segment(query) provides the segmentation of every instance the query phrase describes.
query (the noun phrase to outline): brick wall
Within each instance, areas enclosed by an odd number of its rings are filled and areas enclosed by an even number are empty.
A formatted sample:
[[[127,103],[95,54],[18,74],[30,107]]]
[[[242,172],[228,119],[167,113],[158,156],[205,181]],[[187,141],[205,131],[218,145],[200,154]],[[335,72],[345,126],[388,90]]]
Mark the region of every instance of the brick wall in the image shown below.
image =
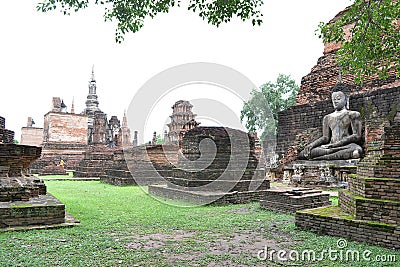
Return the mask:
[[[5,118],[1,117],[0,118],[0,143],[8,144],[12,144],[14,141],[14,132],[10,130],[5,129]]]
[[[340,190],[339,193],[339,205],[342,211],[349,214],[355,216],[355,219],[360,220],[370,221],[388,224],[400,224],[400,201],[390,201],[383,199],[377,199],[365,198],[358,196],[356,196],[347,190]]]
[[[87,145],[88,141],[88,118],[86,115],[65,113],[61,113],[49,112],[44,117],[44,138],[43,143],[64,144],[78,144]]]
[[[302,105],[327,100],[330,96],[330,88],[336,84],[339,76],[339,69],[335,62],[334,58],[336,54],[336,51],[330,51],[318,59],[317,65],[312,68],[311,72],[302,78],[301,83],[300,90],[296,97],[296,105]],[[365,80],[362,87],[354,83],[355,76],[347,74],[342,76],[343,83],[347,85],[351,90],[351,95],[360,93],[361,92],[367,92],[393,87],[400,86],[400,79],[396,78],[396,74],[395,71],[391,71],[387,80],[379,80],[377,75]]]
[[[303,229],[309,229],[317,232],[323,234],[345,238],[352,241],[365,242],[393,249],[400,249],[400,226],[375,223],[367,223],[360,221],[348,220],[339,216],[329,217],[323,214],[313,214],[307,210],[296,212],[296,226]],[[331,209],[333,214],[340,214],[340,211],[338,207],[332,207]]]
[[[117,150],[114,148],[109,148],[105,146],[91,146],[89,150],[84,153],[84,157],[83,159],[76,168],[73,175],[75,177],[99,177],[105,174],[105,170],[109,168],[113,164],[114,152]]]
[[[400,201],[400,179],[378,178],[366,178],[358,176],[349,176],[348,180],[349,186],[349,190],[356,195],[366,198],[370,198],[387,200],[391,200]]]
[[[22,127],[21,132],[21,139],[20,144],[22,145],[41,146],[43,142],[43,128],[29,127]]]
[[[11,144],[14,142],[14,132],[6,129],[0,129],[0,143]]]
[[[117,186],[134,185],[138,184],[143,185],[156,184],[161,182],[165,182],[163,177],[169,176],[176,164],[178,159],[178,147],[171,145],[150,145],[148,146],[132,147],[128,149],[118,149],[114,151],[112,163],[104,169],[105,175],[101,175],[101,181],[105,183],[109,183]]]
[[[241,204],[260,201],[260,200],[264,199],[267,193],[265,190],[261,191],[234,192],[225,193],[217,194],[219,193],[211,194],[197,194],[192,191],[176,190],[174,188],[170,188],[167,190],[160,186],[149,186],[149,194],[157,196],[182,201],[186,201],[191,203],[202,204],[224,205],[233,204]]]
[[[45,166],[55,165],[59,164],[59,163],[62,158],[65,163],[65,169],[70,170],[75,170],[79,163],[84,157],[85,150],[86,152],[88,148],[88,145],[76,144],[55,144],[45,143],[42,150],[42,154],[40,158],[31,164],[30,169],[32,173],[39,173]]]
[[[334,59],[338,50],[341,46],[341,43],[331,42],[333,43],[325,43],[324,46],[323,56],[319,58],[316,65],[311,69],[310,73],[302,78],[300,90],[296,98],[296,104],[300,105],[327,100],[330,95],[330,88],[336,84],[339,76],[339,69]],[[361,92],[373,91],[375,90],[400,86],[400,79],[396,78],[396,73],[393,69],[389,74],[388,80],[379,80],[377,75],[369,77],[364,77],[364,81],[362,87],[354,83],[356,76],[348,74],[342,75],[343,83],[350,87],[352,90],[351,94],[357,94]],[[349,39],[351,35],[350,31],[353,26],[354,25],[350,24],[344,26],[345,39]],[[327,23],[332,23],[339,19],[347,10],[347,8],[340,12],[331,20]]]

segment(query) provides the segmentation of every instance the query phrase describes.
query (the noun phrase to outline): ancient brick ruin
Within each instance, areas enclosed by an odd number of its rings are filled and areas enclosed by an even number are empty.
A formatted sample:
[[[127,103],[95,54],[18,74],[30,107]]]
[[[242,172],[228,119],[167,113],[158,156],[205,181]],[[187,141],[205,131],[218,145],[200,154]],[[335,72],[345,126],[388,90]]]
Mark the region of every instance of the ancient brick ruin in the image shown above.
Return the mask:
[[[42,156],[32,164],[31,168],[33,173],[48,174],[61,174],[59,166],[62,159],[65,163],[65,169],[75,169],[76,167],[83,158],[83,153],[87,150],[88,136],[88,116],[81,114],[76,114],[63,112],[61,106],[61,101],[59,97],[54,97],[52,110],[44,115],[44,124],[42,150]],[[54,173],[51,172],[53,168]]]
[[[14,132],[10,130],[5,129],[5,118],[1,117],[0,118],[0,144],[12,144],[14,140]]]
[[[72,225],[66,222],[65,206],[59,201],[51,195],[46,193],[46,187],[43,181],[29,174],[29,164],[40,156],[42,148],[34,146],[18,145],[13,144],[13,133],[5,129],[5,122],[4,118],[0,117],[0,132],[5,134],[0,139],[0,227],[9,230],[20,227],[29,227],[27,229],[39,227],[56,227]]]
[[[303,77],[301,81],[301,87],[299,92],[296,97],[296,105],[304,105],[316,103],[321,101],[328,100],[331,92],[330,90],[337,82],[337,78],[339,75],[339,68],[335,62],[334,58],[341,45],[337,43],[325,43],[324,46],[323,56],[319,58],[317,64],[312,68],[310,73]],[[366,92],[370,92],[376,90],[396,87],[400,86],[400,80],[396,76],[395,70],[390,71],[388,79],[382,80],[376,75],[369,77],[365,77],[365,81],[361,87],[355,83],[355,76],[349,74],[343,75],[342,80],[345,85],[352,89],[351,95]],[[336,21],[347,9],[345,9],[337,14],[329,23]],[[344,29],[345,33],[349,31],[350,26],[346,26]]]
[[[83,159],[79,163],[76,168],[76,169],[73,173],[73,177],[91,178],[98,177],[105,174],[105,170],[113,164],[114,154],[116,150],[115,148],[109,148],[105,146],[91,146],[83,153]]]
[[[177,162],[178,154],[178,147],[171,145],[148,145],[146,146],[132,147],[114,151],[112,162],[104,171],[105,173],[101,177],[102,182],[119,186],[134,185],[139,185],[143,186],[147,185],[163,183],[165,181],[163,177],[170,176]]]
[[[98,101],[96,81],[93,68],[89,84],[89,92],[85,103],[86,107],[81,114],[75,114],[74,102],[69,113],[67,107],[60,97],[53,97],[51,111],[44,115],[44,127],[42,131],[43,138],[40,144],[43,148],[42,155],[39,160],[35,161],[32,166],[32,172],[43,175],[58,174],[66,174],[66,170],[76,171],[75,174],[78,177],[97,177],[104,174],[104,167],[109,163],[103,163],[98,151],[105,150],[104,160],[109,161],[112,159],[112,152],[107,148],[112,148],[131,145],[130,129],[128,128],[125,113],[121,127],[120,121],[116,116],[112,116],[107,122],[107,114],[100,110]],[[34,129],[30,126],[22,128],[22,140],[33,138],[28,136]],[[61,159],[64,163],[64,167],[60,166]],[[98,148],[93,148],[93,146],[98,146]]]
[[[181,143],[182,154],[178,161],[177,168],[173,169],[172,176],[165,177],[167,185],[149,186],[149,193],[155,196],[181,200],[198,204],[210,204],[245,203],[262,199],[269,188],[269,180],[265,180],[265,170],[259,168],[259,162],[256,156],[255,149],[255,140],[253,135],[238,130],[221,127],[197,127],[186,132]]]

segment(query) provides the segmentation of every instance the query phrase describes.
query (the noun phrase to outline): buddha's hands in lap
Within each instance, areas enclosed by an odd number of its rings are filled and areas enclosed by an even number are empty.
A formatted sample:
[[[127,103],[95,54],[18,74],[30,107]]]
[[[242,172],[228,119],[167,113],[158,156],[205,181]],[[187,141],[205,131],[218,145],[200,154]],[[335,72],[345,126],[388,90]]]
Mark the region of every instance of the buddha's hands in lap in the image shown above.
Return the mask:
[[[313,146],[306,146],[303,151],[303,153],[304,157],[309,158],[312,147]]]
[[[333,144],[325,144],[327,145],[322,145],[321,148],[325,149],[329,149],[334,147]]]

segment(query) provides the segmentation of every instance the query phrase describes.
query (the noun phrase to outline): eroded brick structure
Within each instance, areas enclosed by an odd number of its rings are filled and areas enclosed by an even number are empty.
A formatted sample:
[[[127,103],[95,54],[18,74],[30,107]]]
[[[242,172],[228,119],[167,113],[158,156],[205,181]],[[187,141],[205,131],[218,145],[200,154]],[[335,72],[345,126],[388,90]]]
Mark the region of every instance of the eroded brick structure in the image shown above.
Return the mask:
[[[32,164],[32,172],[37,173],[41,173],[51,174],[51,166],[55,166],[59,165],[61,160],[64,161],[66,169],[75,169],[76,167],[83,158],[83,153],[88,149],[88,116],[81,114],[75,114],[62,111],[60,98],[53,98],[53,106],[51,111],[44,115],[44,123],[42,151],[42,156]],[[55,169],[55,174],[59,174],[58,170]],[[41,172],[46,168],[47,168],[45,172]]]
[[[73,177],[97,178],[105,174],[105,170],[113,164],[114,154],[116,150],[115,148],[111,148],[104,146],[91,146],[83,153],[83,159],[79,163],[76,168],[76,169],[73,173]]]
[[[117,137],[118,137],[118,146],[127,147],[131,146],[132,145],[130,128],[128,127],[126,114],[124,111],[123,122],[122,120],[122,125],[119,129]],[[136,141],[137,139],[137,131],[136,133]]]
[[[258,161],[255,151],[255,140],[253,134],[248,134],[239,130],[221,127],[197,127],[186,132],[181,143],[182,155],[179,159],[177,169],[174,169],[171,177],[165,177],[168,185],[153,186],[149,186],[149,193],[156,196],[164,197],[202,204],[215,203],[219,204],[230,203],[243,203],[260,200],[265,194],[266,189],[269,189],[269,181],[265,179],[265,170],[258,168]]]
[[[334,58],[341,45],[336,43],[326,43],[324,47],[324,55],[318,59],[317,65],[312,68],[310,73],[303,77],[301,83],[301,88],[296,97],[296,106],[290,108],[279,113],[278,120],[278,129],[276,153],[278,154],[281,162],[281,169],[277,174],[281,179],[283,176],[283,166],[287,165],[297,159],[299,152],[311,141],[322,135],[322,119],[327,114],[333,112],[330,97],[332,88],[337,84],[339,75],[339,68],[335,62]],[[350,89],[350,110],[358,111],[364,116],[370,110],[374,110],[379,117],[392,117],[400,110],[399,97],[400,79],[396,78],[395,69],[389,73],[389,78],[385,80],[379,80],[377,76],[367,77],[362,87],[355,84],[355,77],[349,74],[343,75],[342,81],[345,86]],[[363,123],[364,129],[373,129],[374,125],[369,125],[369,120]],[[337,20],[347,10],[345,10],[336,15],[330,22]],[[344,30],[348,32],[351,26],[346,26]]]
[[[14,132],[10,130],[5,129],[5,118],[1,117],[0,118],[0,144],[12,144],[14,140]]]
[[[22,145],[41,146],[43,142],[43,128],[37,127],[33,127],[34,123],[35,124],[32,118],[28,116],[28,119],[27,126],[21,128],[21,139],[20,144]]]
[[[8,134],[0,137],[0,228],[28,227],[32,228],[52,225],[60,226],[65,225],[65,206],[55,198],[46,192],[46,187],[43,181],[33,176],[29,175],[29,164],[41,155],[41,147],[18,145],[12,144],[13,138],[10,131],[7,131]],[[4,119],[0,117],[1,130],[5,133]]]
[[[178,147],[171,145],[147,145],[149,146],[129,147],[124,147],[124,150],[121,149],[115,150],[112,163],[109,167],[105,169],[105,174],[101,178],[102,182],[119,186],[132,185],[147,185],[165,183],[165,177],[170,176],[178,161]]]
[[[321,207],[331,205],[329,198],[329,193],[324,193],[320,190],[315,190],[307,188],[294,188],[276,187],[268,190],[263,200],[260,201],[260,207],[266,209],[280,212],[289,213],[294,213],[299,210]]]

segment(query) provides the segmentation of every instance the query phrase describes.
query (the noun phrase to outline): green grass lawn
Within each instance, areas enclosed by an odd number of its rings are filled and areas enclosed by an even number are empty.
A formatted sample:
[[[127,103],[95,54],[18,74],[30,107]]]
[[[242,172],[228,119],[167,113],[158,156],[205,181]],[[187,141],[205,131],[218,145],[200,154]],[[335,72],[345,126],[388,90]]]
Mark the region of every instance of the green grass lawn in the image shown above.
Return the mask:
[[[165,204],[150,197],[138,187],[117,187],[94,181],[90,182],[74,181],[47,181],[48,191],[58,198],[66,205],[68,212],[81,221],[81,225],[76,227],[50,230],[11,232],[0,234],[0,266],[283,266],[400,266],[400,252],[359,243],[349,242],[347,248],[358,251],[371,250],[371,257],[378,255],[396,255],[397,262],[384,264],[366,261],[356,262],[332,261],[327,258],[321,261],[278,262],[258,259],[256,254],[264,248],[294,250],[312,249],[317,252],[330,248],[335,249],[338,238],[318,236],[310,232],[298,231],[294,225],[294,216],[261,210],[257,203],[243,205],[213,206],[185,208]]]

